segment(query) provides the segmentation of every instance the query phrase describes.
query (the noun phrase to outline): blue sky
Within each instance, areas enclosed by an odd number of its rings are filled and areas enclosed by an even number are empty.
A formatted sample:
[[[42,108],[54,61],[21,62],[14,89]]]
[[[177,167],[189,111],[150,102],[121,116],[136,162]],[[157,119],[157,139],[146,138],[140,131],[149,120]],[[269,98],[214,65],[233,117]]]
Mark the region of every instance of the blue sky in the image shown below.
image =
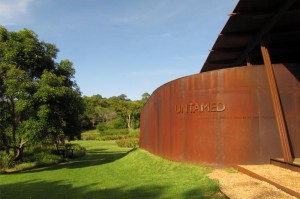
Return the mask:
[[[76,70],[75,79],[80,87],[82,94],[88,96],[99,94],[105,97],[117,96],[121,94],[126,94],[128,98],[134,100],[141,99],[141,95],[145,92],[152,93],[155,89],[163,84],[180,77],[194,74],[199,72],[206,58],[218,35],[228,19],[228,15],[234,8],[239,0],[0,0],[0,24],[4,26],[11,31],[16,31],[26,28],[33,30],[38,35],[40,40],[55,44],[60,49],[57,60],[68,59],[73,62]]]

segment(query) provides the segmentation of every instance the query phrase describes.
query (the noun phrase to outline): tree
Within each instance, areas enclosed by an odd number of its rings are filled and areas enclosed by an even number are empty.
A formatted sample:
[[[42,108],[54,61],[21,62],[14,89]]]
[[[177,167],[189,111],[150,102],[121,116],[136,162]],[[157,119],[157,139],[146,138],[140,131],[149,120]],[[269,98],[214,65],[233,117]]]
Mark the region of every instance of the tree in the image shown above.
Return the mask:
[[[119,101],[117,100],[126,101],[130,101],[130,98],[129,100],[125,94],[122,94],[118,96],[113,96],[108,99],[110,100],[114,100]]]
[[[14,153],[17,158],[24,146],[25,142],[24,138],[18,136],[24,127],[24,123],[31,115],[31,107],[33,102],[31,97],[31,93],[30,91],[34,89],[34,84],[23,70],[21,70],[13,66],[7,67],[3,66],[1,71],[3,75],[2,78],[2,90],[6,92],[2,92],[1,101],[3,102],[2,107],[1,120],[7,125],[4,131],[6,131],[4,139],[6,140],[6,145],[8,145],[8,141],[12,142],[12,146],[6,146],[14,149]],[[10,134],[10,137],[6,136]]]
[[[150,98],[150,94],[146,92],[142,94],[142,101],[146,101]]]
[[[148,93],[144,93],[141,100],[137,100],[133,101],[127,98],[126,94],[122,94],[118,96],[113,96],[107,99],[102,97],[101,95],[96,95],[89,97],[83,97],[85,104],[86,108],[84,113],[85,117],[89,118],[94,128],[97,124],[105,122],[105,124],[101,124],[99,127],[111,128],[115,128],[119,129],[122,128],[135,129],[140,127],[140,116],[141,110],[145,103],[146,103],[150,96]]]
[[[26,72],[30,78],[40,77],[44,70],[51,70],[55,68],[54,60],[56,57],[58,50],[54,44],[49,44],[42,41],[42,42],[39,41],[37,36],[33,31],[26,29],[22,30],[18,32],[8,32],[5,28],[0,26],[0,38],[1,60],[2,63],[14,65],[17,68]]]
[[[58,50],[54,44],[48,44],[43,41],[39,41],[37,35],[32,31],[25,29],[18,32],[9,32],[5,28],[0,26],[0,108],[1,112],[0,117],[0,138],[1,136],[0,147],[8,150],[12,147],[14,150],[15,161],[21,158],[24,146],[27,143],[33,144],[47,141],[53,142],[63,136],[68,136],[72,138],[80,133],[80,121],[84,108],[79,88],[74,80],[74,75],[75,71],[72,63],[68,60],[64,60],[57,64],[55,60]]]
[[[64,135],[69,136],[72,140],[75,135],[80,136],[80,116],[84,110],[83,102],[79,92],[78,93],[77,88],[78,87],[74,86],[74,81],[71,85],[70,80],[64,75],[58,75],[51,72],[45,71],[41,78],[39,86],[33,98],[38,102],[39,107],[38,112],[38,120],[42,122],[47,129],[43,129],[43,132],[49,135],[54,135],[54,139],[60,137]],[[72,88],[71,86],[76,87]]]
[[[111,101],[110,102],[112,107],[114,108],[118,115],[124,118],[124,121],[126,121],[126,126],[129,130],[130,129],[133,127],[131,126],[132,122],[132,115],[135,109],[136,110],[138,108],[135,102],[130,100],[131,99],[127,99],[126,95],[122,94],[122,97],[116,98],[110,98]]]

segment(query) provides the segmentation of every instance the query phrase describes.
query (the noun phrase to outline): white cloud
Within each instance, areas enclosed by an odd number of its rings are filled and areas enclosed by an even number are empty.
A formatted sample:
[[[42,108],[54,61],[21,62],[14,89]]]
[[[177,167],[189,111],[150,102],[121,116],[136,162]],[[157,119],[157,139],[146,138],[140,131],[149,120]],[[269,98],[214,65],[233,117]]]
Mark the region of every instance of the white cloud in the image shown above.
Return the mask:
[[[28,14],[28,10],[30,5],[33,1],[34,0],[1,0],[0,3],[0,24],[3,25],[16,25],[21,18]]]

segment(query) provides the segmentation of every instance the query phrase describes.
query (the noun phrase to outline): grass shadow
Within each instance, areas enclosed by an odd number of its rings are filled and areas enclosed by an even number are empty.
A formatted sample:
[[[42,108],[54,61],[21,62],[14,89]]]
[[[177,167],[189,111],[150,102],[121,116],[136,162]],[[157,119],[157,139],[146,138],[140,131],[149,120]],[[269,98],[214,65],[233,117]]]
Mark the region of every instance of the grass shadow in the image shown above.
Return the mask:
[[[160,186],[142,186],[131,189],[127,187],[107,188],[102,187],[97,184],[89,184],[85,186],[79,187],[73,187],[72,184],[66,184],[61,181],[48,182],[35,180],[12,184],[0,185],[0,196],[7,199],[30,198],[44,198],[42,199],[55,198],[59,199],[62,198],[83,199],[87,198],[92,199],[92,198],[103,199],[112,199],[119,198],[117,199],[138,198],[160,198],[163,194],[166,187]]]
[[[168,187],[168,186],[149,185],[145,186],[140,186],[132,188],[128,186],[122,186],[114,188],[109,188],[101,187],[101,184],[90,184],[83,186],[79,187],[75,187],[71,184],[67,183],[67,184],[63,181],[57,181],[49,182],[37,180],[28,181],[11,184],[0,185],[0,196],[6,199],[33,198],[31,199],[39,198],[48,199],[53,198],[59,199],[61,198],[84,199],[116,199],[114,198],[123,199],[132,199],[149,198],[153,199],[158,198],[173,199],[174,197],[169,197],[164,194]],[[187,199],[194,199],[221,198],[225,199],[227,197],[220,193],[218,193],[212,196],[205,195],[205,190],[199,189],[194,189],[185,193],[185,195],[180,195],[174,198]]]

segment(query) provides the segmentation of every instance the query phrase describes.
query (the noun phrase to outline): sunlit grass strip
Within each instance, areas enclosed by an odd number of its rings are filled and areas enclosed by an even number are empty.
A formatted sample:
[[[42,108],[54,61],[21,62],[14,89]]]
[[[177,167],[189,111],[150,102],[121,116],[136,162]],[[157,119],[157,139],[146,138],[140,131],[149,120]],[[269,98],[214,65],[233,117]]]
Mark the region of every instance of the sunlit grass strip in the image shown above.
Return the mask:
[[[206,175],[211,171],[212,168],[184,163],[175,163],[153,155],[143,150],[139,149],[134,150],[125,148],[120,148],[116,146],[115,141],[79,141],[81,145],[87,148],[87,155],[79,160],[73,162],[61,164],[49,167],[37,169],[16,174],[0,175],[0,189],[1,197],[6,198],[70,198],[74,199],[79,198],[161,198],[196,198],[223,197],[215,194],[219,191],[217,182],[209,179]]]

